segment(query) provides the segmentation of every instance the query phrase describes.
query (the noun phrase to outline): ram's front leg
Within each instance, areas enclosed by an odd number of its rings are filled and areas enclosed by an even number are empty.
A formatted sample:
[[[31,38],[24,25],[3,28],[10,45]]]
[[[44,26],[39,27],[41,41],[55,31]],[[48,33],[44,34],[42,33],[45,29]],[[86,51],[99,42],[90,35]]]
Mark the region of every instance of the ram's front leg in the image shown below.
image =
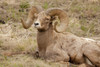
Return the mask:
[[[60,49],[56,47],[49,47],[46,51],[46,59],[58,62],[58,61],[62,61],[67,62],[69,61],[69,57],[67,53],[68,52],[66,52],[62,49]]]
[[[34,57],[37,58],[45,59],[43,58],[45,58],[45,54],[46,50],[45,49],[39,50],[41,49],[37,48],[34,53]]]
[[[68,62],[69,61],[69,57],[67,53],[68,52],[66,52],[62,50],[57,49],[57,52],[55,52],[56,54],[55,53],[56,57],[56,60],[54,61],[59,61]]]

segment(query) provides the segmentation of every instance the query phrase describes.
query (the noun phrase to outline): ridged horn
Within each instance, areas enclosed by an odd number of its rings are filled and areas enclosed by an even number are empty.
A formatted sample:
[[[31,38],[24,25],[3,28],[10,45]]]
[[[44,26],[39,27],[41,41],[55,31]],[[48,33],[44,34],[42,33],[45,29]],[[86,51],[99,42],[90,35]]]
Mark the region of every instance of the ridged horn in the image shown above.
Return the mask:
[[[43,10],[42,7],[38,6],[32,6],[32,7],[29,12],[28,14],[28,18],[27,18],[26,22],[22,19],[21,18],[21,22],[24,28],[27,29],[33,24],[35,17],[36,19],[35,14],[37,14]]]
[[[68,23],[68,19],[67,14],[64,10],[57,8],[50,8],[52,9],[48,9],[46,12],[48,15],[52,17],[53,16],[58,16],[58,17],[60,20],[60,25],[57,29],[57,25],[56,23],[56,26],[53,27],[56,27],[56,28],[54,28],[56,32],[62,32],[66,31],[66,30]]]

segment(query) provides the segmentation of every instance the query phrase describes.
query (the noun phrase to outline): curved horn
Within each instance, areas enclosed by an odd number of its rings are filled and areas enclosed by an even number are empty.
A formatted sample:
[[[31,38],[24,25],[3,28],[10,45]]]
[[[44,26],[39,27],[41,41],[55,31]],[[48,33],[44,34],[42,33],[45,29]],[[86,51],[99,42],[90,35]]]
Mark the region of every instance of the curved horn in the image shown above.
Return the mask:
[[[54,28],[56,32],[64,32],[66,30],[68,23],[68,19],[67,14],[64,10],[57,8],[51,8],[53,9],[48,9],[47,12],[48,15],[52,17],[53,16],[58,16],[59,20],[60,18],[60,22],[61,22],[59,27],[58,28],[55,26],[53,26],[57,28]],[[56,23],[56,25],[57,25],[57,24]]]
[[[22,19],[21,18],[21,22],[24,28],[27,29],[32,25],[35,18],[35,14],[41,12],[42,11],[42,7],[36,6],[32,6],[32,7],[29,12],[28,15],[27,21],[26,22]]]

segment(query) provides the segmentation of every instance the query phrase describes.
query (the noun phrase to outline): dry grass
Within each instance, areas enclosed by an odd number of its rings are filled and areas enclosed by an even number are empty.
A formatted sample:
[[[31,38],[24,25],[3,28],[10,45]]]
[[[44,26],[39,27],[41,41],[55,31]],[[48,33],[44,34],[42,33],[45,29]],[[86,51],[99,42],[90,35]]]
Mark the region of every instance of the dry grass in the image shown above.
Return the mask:
[[[95,37],[94,39],[100,39],[100,38],[96,38],[99,36],[100,36],[100,1],[98,0],[72,0],[74,1],[68,0],[0,0],[0,20],[2,20],[6,22],[6,24],[2,24],[0,21],[0,67],[66,67],[67,65],[68,64],[56,63],[46,62],[46,61],[39,59],[35,59],[33,56],[33,54],[36,48],[37,48],[36,35],[36,28],[35,30],[32,26],[30,29],[26,30],[23,28],[20,22],[20,18],[23,17],[25,20],[27,17],[27,15],[28,11],[32,5],[40,5],[45,9],[51,8],[52,7],[56,7],[63,8],[67,13],[69,17],[69,25],[67,31],[71,32],[79,36],[91,37]],[[76,66],[71,66],[74,67]]]

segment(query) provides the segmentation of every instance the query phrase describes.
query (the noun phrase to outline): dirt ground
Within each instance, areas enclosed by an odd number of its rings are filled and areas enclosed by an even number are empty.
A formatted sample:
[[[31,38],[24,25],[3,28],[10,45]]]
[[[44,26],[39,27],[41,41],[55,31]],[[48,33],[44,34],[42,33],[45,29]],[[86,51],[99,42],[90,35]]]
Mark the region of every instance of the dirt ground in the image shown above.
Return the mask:
[[[45,10],[49,8],[58,7],[64,9],[67,13],[69,18],[69,22],[68,29],[66,31],[74,34],[81,37],[86,37],[91,38],[96,40],[100,40],[100,1],[98,0],[0,0],[0,67],[67,67],[67,63],[55,62],[47,62],[44,60],[40,59],[36,59],[33,55],[34,52],[37,47],[36,36],[37,30],[33,27],[32,27],[28,29],[27,30],[23,28],[20,22],[20,20],[21,18],[26,19],[27,17],[28,12],[31,7],[31,6],[35,5],[39,5],[43,7],[44,9]],[[75,65],[71,64],[70,67],[77,67],[77,65]]]

